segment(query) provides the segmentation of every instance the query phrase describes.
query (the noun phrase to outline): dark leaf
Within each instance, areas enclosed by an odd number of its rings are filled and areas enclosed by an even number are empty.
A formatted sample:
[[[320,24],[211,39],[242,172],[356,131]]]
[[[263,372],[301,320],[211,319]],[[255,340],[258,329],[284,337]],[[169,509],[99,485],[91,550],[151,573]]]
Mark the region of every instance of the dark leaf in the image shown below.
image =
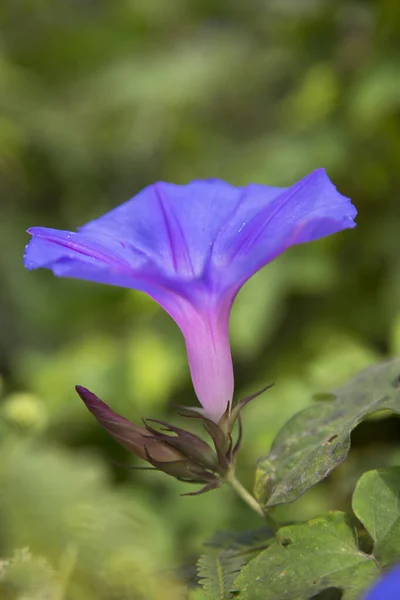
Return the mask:
[[[347,457],[350,446],[350,433],[367,415],[385,409],[400,413],[400,390],[397,382],[400,374],[400,359],[397,358],[374,366],[365,370],[341,388],[335,394],[335,399],[317,403],[294,416],[280,431],[274,441],[269,455],[259,461],[256,479],[255,494],[261,505],[267,508],[294,501],[309,488],[322,480]]]
[[[379,576],[379,570],[373,559],[359,550],[354,528],[349,524],[345,513],[335,512],[301,524],[284,527],[278,531],[276,540],[266,549],[244,567],[234,583],[234,587],[239,591],[240,600],[306,600],[325,590],[336,588],[343,590],[343,600],[359,600],[361,593]]]

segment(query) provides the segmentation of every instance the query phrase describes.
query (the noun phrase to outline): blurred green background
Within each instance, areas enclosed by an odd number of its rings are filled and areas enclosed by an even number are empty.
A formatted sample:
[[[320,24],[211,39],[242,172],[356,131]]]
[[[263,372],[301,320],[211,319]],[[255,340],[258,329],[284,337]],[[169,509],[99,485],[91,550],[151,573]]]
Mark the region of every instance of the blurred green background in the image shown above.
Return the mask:
[[[261,524],[227,487],[197,498],[179,498],[179,493],[193,490],[161,474],[128,470],[111,463],[138,464],[99,428],[72,389],[78,383],[93,390],[116,410],[138,422],[141,416],[172,419],[180,425],[171,405],[195,403],[180,330],[156,304],[139,293],[79,281],[55,279],[49,271],[26,272],[21,264],[27,228],[34,224],[71,230],[131,197],[144,186],[160,179],[180,183],[196,178],[219,177],[239,186],[252,182],[288,186],[317,167],[324,166],[342,194],[351,197],[359,212],[357,228],[307,246],[295,247],[248,282],[234,305],[231,328],[238,398],[275,380],[276,386],[246,409],[244,442],[238,465],[240,478],[250,488],[257,457],[266,453],[277,430],[291,415],[312,403],[313,394],[334,388],[358,370],[385,356],[400,353],[400,3],[396,0],[3,0],[0,7],[0,378],[0,598],[6,600],[141,600],[203,598],[202,591],[189,591],[194,565],[204,542],[217,529],[240,530]],[[398,418],[363,423],[355,432],[350,457],[338,471],[291,506],[278,509],[277,516],[284,521],[304,519],[333,508],[346,508],[356,479],[365,469],[396,463],[400,457],[400,432]]]

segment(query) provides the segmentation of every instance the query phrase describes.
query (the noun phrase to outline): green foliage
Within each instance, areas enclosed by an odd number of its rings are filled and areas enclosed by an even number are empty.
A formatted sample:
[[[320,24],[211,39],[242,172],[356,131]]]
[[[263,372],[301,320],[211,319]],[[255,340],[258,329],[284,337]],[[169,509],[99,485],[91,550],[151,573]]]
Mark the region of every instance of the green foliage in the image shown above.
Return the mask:
[[[217,531],[213,537],[206,543],[206,546],[221,550],[234,550],[236,553],[241,554],[251,555],[252,552],[257,552],[272,539],[274,532],[269,526],[264,526],[253,530],[249,530],[242,532]]]
[[[189,596],[190,600],[208,600],[209,597],[207,595],[204,589],[205,588],[203,588],[198,587],[190,591],[190,595]]]
[[[313,406],[297,414],[284,426],[275,439],[268,456],[260,461],[256,476],[255,495],[262,505],[269,508],[281,503],[294,501],[310,487],[325,478],[347,456],[350,446],[350,433],[368,415],[386,408],[400,414],[400,359],[393,359],[365,370],[333,394],[323,397]]]
[[[307,600],[320,592],[327,592],[333,588],[342,592],[341,598],[345,600],[359,599],[362,591],[374,581],[383,569],[399,561],[400,555],[400,502],[400,466],[367,472],[360,478],[353,495],[352,504],[355,514],[365,527],[372,539],[371,553],[366,553],[364,546],[369,545],[363,531],[358,531],[355,520],[344,513],[334,512],[304,523],[280,528],[272,542],[244,567],[231,588],[242,600],[272,600],[282,598],[289,600]]]
[[[0,597],[4,600],[54,600],[58,598],[62,599],[63,595],[61,581],[45,559],[41,558],[33,557],[27,548],[15,551],[13,556],[9,559],[0,561]]]
[[[233,587],[233,583],[241,569],[252,557],[271,542],[273,537],[273,531],[267,527],[239,534],[224,532],[218,532],[207,544],[214,549],[200,557],[197,566],[199,581],[208,596],[214,600],[229,600],[232,596],[231,591]]]
[[[244,557],[238,556],[232,556],[231,553],[225,551],[219,554],[211,555],[210,554],[204,555],[199,559],[198,568],[199,581],[204,588],[207,596],[215,600],[228,600],[233,597],[230,593],[233,585],[233,582],[245,563]]]
[[[366,472],[358,482],[353,497],[353,511],[367,530],[360,530],[354,517],[341,512],[333,512],[305,523],[281,527],[274,536],[272,531],[258,543],[252,544],[244,554],[235,536],[219,534],[212,545],[216,545],[219,552],[209,552],[199,560],[200,582],[213,600],[237,597],[246,600],[280,600],[306,600],[320,593],[322,598],[336,598],[336,592],[345,600],[358,600],[362,591],[376,579],[382,569],[398,561],[400,557],[400,466]],[[282,502],[296,500],[300,492],[317,483],[344,460],[348,453],[352,429],[371,413],[385,409],[400,413],[399,358],[367,368],[333,394],[320,394],[316,400],[317,404],[296,415],[281,431],[273,445],[269,459],[262,460],[256,485],[259,500],[264,498],[266,510],[273,504],[274,489],[280,490]],[[271,469],[265,470],[266,461],[275,466],[274,473],[283,474],[282,479],[275,488],[271,484]],[[331,453],[326,450],[326,439],[331,446],[338,440],[337,450]],[[234,572],[240,569],[240,574],[235,579]],[[235,560],[240,557],[245,558],[242,562]],[[371,545],[368,535],[374,540]],[[239,557],[236,546],[237,542],[239,546]]]
[[[78,461],[64,452],[41,448],[21,440],[3,447],[3,460],[0,478],[2,491],[1,514],[8,517],[2,523],[3,534],[11,547],[22,541],[35,555],[46,556],[54,569],[59,570],[59,579],[64,582],[75,598],[89,600],[111,599],[130,600],[133,596],[139,600],[157,600],[165,592],[180,598],[183,590],[173,574],[166,571],[156,576],[158,560],[163,556],[168,556],[171,547],[162,515],[157,516],[149,507],[147,499],[139,494],[132,497],[111,488],[102,464],[90,456],[81,456]],[[19,560],[21,574],[20,583],[30,589],[36,580],[31,583],[31,575],[36,565],[27,559]],[[16,568],[7,567],[5,583],[9,581]],[[37,569],[37,579],[47,572]],[[49,600],[58,600],[54,594]]]
[[[334,512],[327,516],[319,517],[303,524],[284,527],[278,531],[276,541],[245,567],[235,582],[234,587],[240,590],[240,600],[307,600],[319,592],[333,587],[343,589],[343,600],[358,600],[360,593],[380,574],[374,559],[359,550],[355,526],[349,522],[346,514]]]
[[[370,534],[374,542],[373,554],[383,567],[390,565],[399,560],[400,554],[400,466],[367,472],[361,477],[354,492],[352,504],[354,512]]]

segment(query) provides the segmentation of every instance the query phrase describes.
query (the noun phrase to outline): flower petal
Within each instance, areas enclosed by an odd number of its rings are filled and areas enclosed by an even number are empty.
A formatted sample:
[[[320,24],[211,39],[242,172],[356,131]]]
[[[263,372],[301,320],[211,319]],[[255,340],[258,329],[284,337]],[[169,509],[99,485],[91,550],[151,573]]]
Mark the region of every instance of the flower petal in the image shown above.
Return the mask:
[[[159,182],[147,187],[130,200],[101,217],[81,227],[79,231],[90,236],[105,235],[122,241],[126,247],[143,253],[156,268],[167,277],[185,282],[202,278],[207,260],[210,254],[212,242],[220,229],[240,202],[242,190],[219,180],[192,181],[186,185],[179,185],[163,182]]]
[[[172,315],[178,323],[185,338],[187,353],[192,380],[198,398],[204,409],[206,416],[217,423],[222,416],[233,398],[234,384],[232,361],[229,340],[229,324],[230,302],[225,302],[218,306],[211,306],[201,311],[187,303],[186,309],[178,315]]]
[[[293,245],[316,240],[347,228],[355,227],[354,218],[357,212],[349,199],[341,195],[330,181],[323,169],[318,169],[291,187],[273,190],[280,190],[273,197],[265,193],[266,186],[252,184],[246,187],[244,199],[214,242],[213,260],[208,269],[220,272],[220,285],[237,289],[255,272]]]
[[[400,596],[400,566],[383,576],[370,590],[366,595],[364,600],[399,600]]]
[[[108,236],[99,235],[95,237],[72,232],[40,227],[32,227],[27,231],[32,235],[32,239],[26,247],[24,258],[25,267],[30,270],[42,267],[51,269],[55,275],[62,277],[75,277],[81,279],[87,279],[103,283],[138,289],[145,286],[146,278],[140,276],[141,268],[147,262],[145,257],[137,253],[133,256],[129,248],[124,247],[119,240]]]
[[[236,188],[220,180],[195,181],[186,185],[178,185],[160,182],[146,188],[129,201],[79,229],[77,233],[37,227],[29,230],[33,237],[26,249],[25,264],[28,269],[43,267],[52,269],[55,275],[82,279],[141,290],[153,297],[175,320],[184,334],[192,377],[197,395],[209,418],[218,421],[231,401],[233,392],[233,374],[228,335],[229,312],[236,294],[245,281],[258,270],[292,245],[311,241],[354,226],[355,209],[347,198],[338,193],[323,169],[319,169],[289,188],[280,188],[251,184],[243,188]]]
[[[99,233],[95,236],[41,227],[32,227],[27,231],[32,235],[32,239],[26,247],[24,258],[25,267],[30,270],[38,268],[50,268],[55,276],[81,279],[116,286],[135,289],[147,293],[163,306],[170,314],[180,312],[179,297],[179,291],[175,294],[165,288],[168,284],[142,252],[134,250],[119,240]]]
[[[28,269],[43,267],[51,268],[56,275],[81,278],[148,291],[147,287],[166,288],[200,306],[211,298],[220,299],[222,293],[233,287],[236,291],[247,278],[290,246],[314,240],[355,225],[353,219],[357,212],[348,199],[338,193],[323,169],[319,169],[288,189],[251,184],[244,188],[236,188],[219,180],[195,181],[186,185],[178,185],[160,182],[146,188],[132,199],[101,217],[85,225],[76,233],[36,227],[28,230],[34,237],[26,249],[25,264]]]

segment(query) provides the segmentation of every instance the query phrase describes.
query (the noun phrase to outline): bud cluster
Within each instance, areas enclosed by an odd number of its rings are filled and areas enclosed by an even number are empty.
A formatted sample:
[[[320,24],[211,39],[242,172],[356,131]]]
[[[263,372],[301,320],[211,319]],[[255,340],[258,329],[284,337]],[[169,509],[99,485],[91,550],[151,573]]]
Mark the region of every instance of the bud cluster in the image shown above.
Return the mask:
[[[84,387],[76,385],[76,391],[102,427],[126,449],[149,463],[151,467],[185,482],[203,484],[202,489],[185,495],[197,495],[220,487],[224,482],[229,472],[233,469],[242,439],[242,426],[240,412],[248,402],[262,393],[265,389],[239,402],[233,409],[228,408],[217,424],[195,410],[186,407],[182,416],[199,420],[210,437],[212,445],[208,444],[198,435],[160,420],[148,419],[143,420],[144,427],[138,426],[111,410],[109,406]],[[233,430],[236,423],[238,432],[236,441],[233,440]]]

